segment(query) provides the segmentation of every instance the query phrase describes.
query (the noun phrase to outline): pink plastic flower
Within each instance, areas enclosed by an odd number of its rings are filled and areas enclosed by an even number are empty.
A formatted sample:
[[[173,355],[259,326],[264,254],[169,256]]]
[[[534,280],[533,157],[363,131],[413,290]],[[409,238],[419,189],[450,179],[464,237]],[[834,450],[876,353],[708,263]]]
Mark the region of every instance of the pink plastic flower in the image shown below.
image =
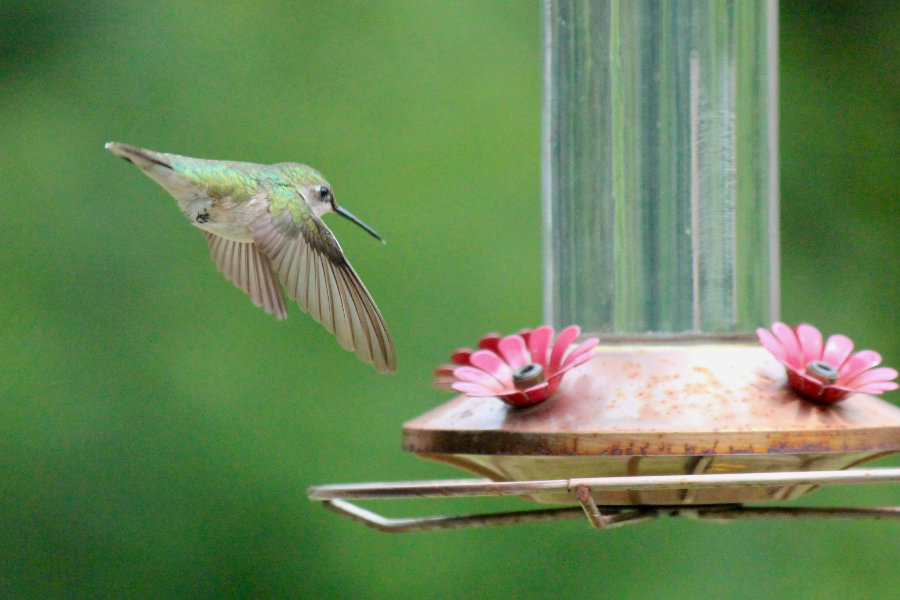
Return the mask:
[[[476,351],[469,348],[459,348],[452,354],[450,359],[452,364],[446,364],[438,366],[434,371],[433,386],[444,390],[453,391],[452,385],[457,381],[452,372],[459,366],[471,366],[470,357]],[[486,350],[490,350],[496,353],[499,351],[499,342],[502,337],[499,333],[489,333],[482,337],[478,344],[478,349]],[[526,342],[531,333],[531,329],[524,329],[519,331],[517,335],[521,335]]]
[[[589,338],[568,352],[570,346],[580,333],[580,327],[572,325],[563,330],[553,343],[554,331],[552,327],[542,326],[532,331],[524,330],[516,334],[501,338],[498,334],[487,334],[478,344],[480,350],[459,349],[450,357],[454,365],[442,365],[435,370],[435,386],[458,391],[474,397],[494,396],[511,405],[521,407],[536,404],[546,399],[556,391],[564,373],[590,359],[593,355],[593,349],[599,342],[597,338]]]
[[[807,324],[802,324],[793,329],[781,322],[772,324],[772,332],[761,328],[756,330],[761,344],[785,366],[789,385],[797,392],[807,398],[826,403],[838,402],[853,392],[877,394],[898,388],[898,384],[893,381],[899,375],[895,369],[885,367],[874,368],[881,363],[881,355],[869,349],[853,353],[853,341],[842,335],[831,335],[823,345],[822,335],[817,328]]]

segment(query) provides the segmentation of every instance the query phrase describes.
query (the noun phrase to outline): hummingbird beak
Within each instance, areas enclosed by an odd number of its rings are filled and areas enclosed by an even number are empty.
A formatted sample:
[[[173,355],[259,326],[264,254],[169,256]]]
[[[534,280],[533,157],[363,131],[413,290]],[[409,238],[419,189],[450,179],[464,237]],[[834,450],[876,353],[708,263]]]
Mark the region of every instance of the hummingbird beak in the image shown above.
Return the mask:
[[[375,238],[383,243],[386,243],[376,231],[345,209],[335,204],[333,206],[334,212],[348,219],[362,228]]]

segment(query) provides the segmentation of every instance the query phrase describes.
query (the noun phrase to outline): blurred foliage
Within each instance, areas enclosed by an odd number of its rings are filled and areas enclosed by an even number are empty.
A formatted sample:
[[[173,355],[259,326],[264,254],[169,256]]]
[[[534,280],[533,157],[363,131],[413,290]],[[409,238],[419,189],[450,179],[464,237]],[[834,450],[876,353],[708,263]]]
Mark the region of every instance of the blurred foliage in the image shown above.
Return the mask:
[[[742,523],[726,527],[671,519],[605,534],[581,522],[402,536],[383,535],[331,515],[304,497],[312,483],[456,477],[457,471],[417,460],[399,450],[399,424],[447,398],[428,385],[431,367],[487,330],[511,331],[540,321],[540,12],[536,3],[454,2],[16,2],[0,1],[0,182],[5,193],[0,250],[0,365],[0,598],[324,598],[328,597],[583,598],[811,597],[896,598],[897,525],[871,523]],[[900,277],[896,224],[900,219],[900,84],[900,4],[786,1],[781,21],[783,315],[788,322],[807,320],[881,350],[888,364],[900,365],[900,340],[893,329]],[[378,376],[293,306],[285,324],[266,316],[215,271],[203,240],[156,185],[102,149],[109,139],[195,156],[264,162],[300,159],[324,171],[344,205],[379,230],[390,243],[384,248],[348,223],[329,220],[392,327],[402,363],[397,376]],[[822,494],[826,500],[897,503],[896,487]]]

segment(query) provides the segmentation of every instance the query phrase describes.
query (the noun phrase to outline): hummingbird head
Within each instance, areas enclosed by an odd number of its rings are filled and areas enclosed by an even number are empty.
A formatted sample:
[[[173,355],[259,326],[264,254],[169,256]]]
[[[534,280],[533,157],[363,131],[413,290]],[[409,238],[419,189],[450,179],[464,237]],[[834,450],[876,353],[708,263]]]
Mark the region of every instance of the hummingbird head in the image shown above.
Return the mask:
[[[362,228],[376,239],[384,243],[384,241],[377,232],[347,210],[339,206],[334,198],[334,194],[330,185],[324,178],[319,178],[303,188],[301,192],[307,202],[313,210],[316,215],[320,216],[329,212],[333,212],[338,214],[349,220]]]

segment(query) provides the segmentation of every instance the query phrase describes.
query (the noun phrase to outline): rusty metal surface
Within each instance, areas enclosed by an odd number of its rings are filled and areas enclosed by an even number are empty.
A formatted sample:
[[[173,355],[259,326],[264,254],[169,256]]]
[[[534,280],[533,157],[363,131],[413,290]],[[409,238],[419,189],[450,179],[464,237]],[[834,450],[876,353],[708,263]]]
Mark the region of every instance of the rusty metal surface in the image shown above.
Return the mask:
[[[820,405],[800,398],[787,387],[784,368],[756,343],[600,346],[595,358],[566,375],[557,393],[549,401],[528,409],[515,409],[495,399],[460,396],[403,425],[403,448],[425,458],[450,464],[498,481],[678,474],[772,472],[844,469],[900,451],[900,408],[873,396],[858,393],[835,405]],[[812,491],[815,485],[798,484],[763,487],[732,487],[686,493],[682,490],[620,491],[594,492],[595,501],[602,504],[711,504],[793,499]],[[565,502],[563,495],[533,497],[540,502]]]
[[[529,409],[514,409],[492,398],[459,397],[403,424],[403,447],[409,451],[425,453],[629,456],[768,453],[877,452],[900,450],[900,408],[870,395],[856,394],[836,405],[819,405],[796,396],[787,386],[783,367],[757,344],[711,344],[703,345],[601,346],[595,358],[567,374],[554,398]]]

